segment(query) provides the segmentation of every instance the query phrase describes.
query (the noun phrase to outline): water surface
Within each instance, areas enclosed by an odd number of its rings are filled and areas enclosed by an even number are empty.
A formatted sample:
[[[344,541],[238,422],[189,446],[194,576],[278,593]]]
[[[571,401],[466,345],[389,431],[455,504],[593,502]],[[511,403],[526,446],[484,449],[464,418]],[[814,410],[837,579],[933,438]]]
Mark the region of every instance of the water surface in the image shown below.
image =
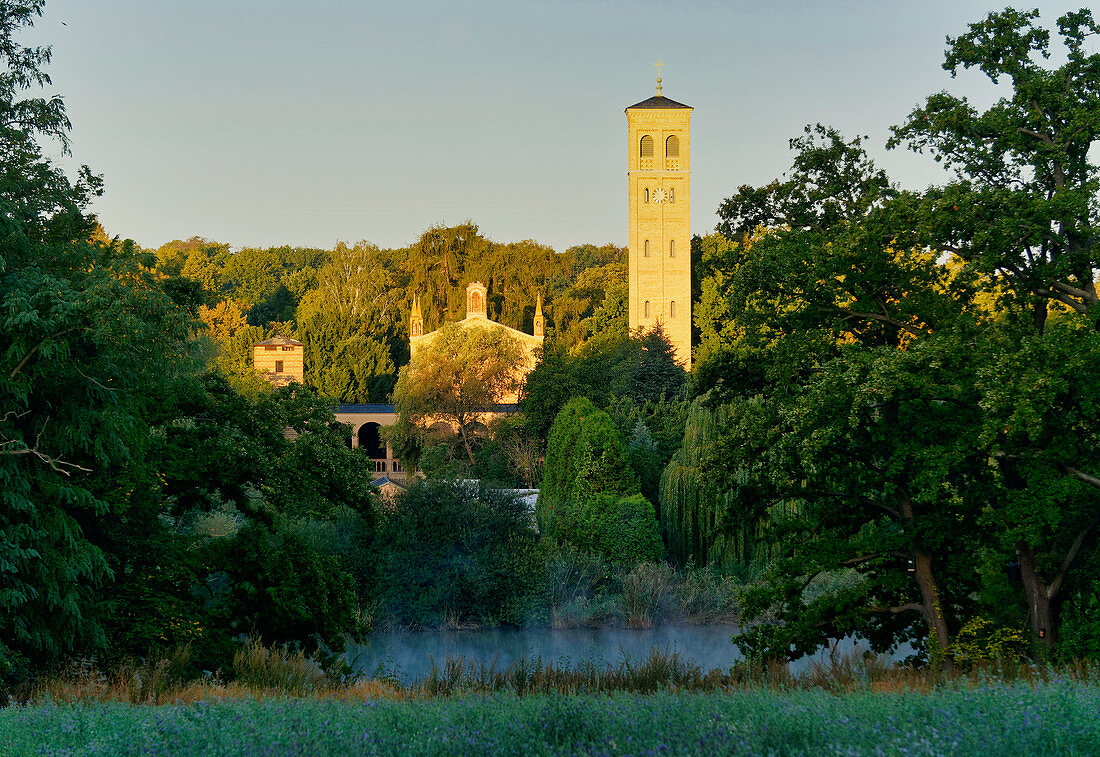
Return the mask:
[[[680,658],[706,671],[727,668],[743,658],[729,638],[739,629],[731,624],[686,625],[663,625],[648,629],[610,628],[551,629],[547,628],[517,629],[508,628],[468,631],[435,630],[416,632],[386,632],[373,634],[362,644],[349,643],[346,656],[355,671],[371,675],[380,670],[407,684],[426,676],[434,664],[441,668],[448,657],[462,657],[469,663],[492,664],[500,671],[521,659],[532,662],[539,658],[544,665],[552,663],[557,667],[573,668],[581,662],[589,660],[607,667],[617,667],[625,658],[636,662],[648,656],[653,649],[679,654]],[[792,674],[803,672],[813,660],[827,660],[829,649],[790,664]],[[853,639],[844,639],[835,643],[837,653],[844,654],[867,646]],[[898,656],[912,653],[907,647]]]

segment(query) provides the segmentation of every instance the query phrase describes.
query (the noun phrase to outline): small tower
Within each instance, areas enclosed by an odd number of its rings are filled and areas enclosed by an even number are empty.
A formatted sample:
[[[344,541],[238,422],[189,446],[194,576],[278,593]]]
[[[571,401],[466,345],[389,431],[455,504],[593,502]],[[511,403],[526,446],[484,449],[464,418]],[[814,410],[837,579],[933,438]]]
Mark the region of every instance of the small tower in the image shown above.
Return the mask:
[[[533,321],[533,335],[537,337],[544,338],[545,322],[542,309],[542,296],[541,291],[537,293],[536,308]]]
[[[467,296],[466,317],[476,316],[483,318],[487,318],[487,306],[486,302],[487,294],[487,288],[482,282],[471,282],[467,287]]]
[[[413,301],[410,317],[409,332],[411,337],[419,337],[423,335],[423,320],[419,295],[415,295]]]
[[[299,341],[276,335],[272,338],[254,343],[254,369],[262,373],[266,380],[277,387],[282,387],[294,382],[304,383],[304,344]]]

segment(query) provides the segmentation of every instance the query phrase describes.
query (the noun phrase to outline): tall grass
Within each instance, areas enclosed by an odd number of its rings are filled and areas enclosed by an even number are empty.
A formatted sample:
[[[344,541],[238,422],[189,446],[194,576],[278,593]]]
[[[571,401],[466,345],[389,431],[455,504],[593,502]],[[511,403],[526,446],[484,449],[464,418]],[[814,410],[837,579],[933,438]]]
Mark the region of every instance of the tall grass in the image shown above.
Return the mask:
[[[547,592],[551,626],[558,629],[584,626],[599,627],[623,625],[634,628],[648,628],[659,622],[682,621],[698,623],[731,622],[736,621],[738,581],[711,568],[695,568],[691,566],[676,570],[666,563],[642,563],[631,566],[613,566],[592,553],[566,552],[552,558],[547,565]]]
[[[123,665],[111,672],[101,672],[86,661],[75,663],[59,675],[39,680],[28,702],[123,702],[133,704],[183,703],[238,698],[297,698],[363,701],[386,699],[430,700],[464,695],[509,694],[514,696],[673,692],[696,693],[743,691],[824,691],[832,694],[930,692],[940,689],[978,688],[992,684],[1014,684],[1036,687],[1056,681],[1100,686],[1100,664],[1081,660],[1055,669],[1012,661],[982,664],[964,674],[892,665],[883,657],[867,653],[834,655],[794,676],[783,663],[745,661],[730,668],[705,671],[666,649],[653,649],[648,656],[636,660],[624,655],[615,667],[587,659],[571,667],[523,659],[506,666],[448,657],[441,666],[434,665],[426,677],[405,686],[379,670],[374,677],[343,677],[324,670],[318,662],[280,647],[268,648],[254,641],[235,655],[233,681],[224,681],[208,675],[197,679],[183,676],[188,651],[184,648],[163,657]]]
[[[655,619],[666,616],[671,605],[669,601],[675,576],[673,569],[665,563],[642,563],[635,566],[620,579],[626,624],[632,628],[651,628]]]

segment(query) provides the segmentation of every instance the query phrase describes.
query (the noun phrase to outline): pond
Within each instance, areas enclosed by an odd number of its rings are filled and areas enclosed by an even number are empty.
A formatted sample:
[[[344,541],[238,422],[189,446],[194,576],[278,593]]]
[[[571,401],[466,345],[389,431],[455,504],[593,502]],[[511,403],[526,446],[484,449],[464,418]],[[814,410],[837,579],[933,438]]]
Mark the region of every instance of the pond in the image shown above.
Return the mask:
[[[355,671],[371,675],[380,670],[393,675],[400,683],[408,684],[427,675],[434,664],[441,668],[448,657],[462,657],[469,663],[494,664],[499,671],[522,659],[531,662],[539,658],[546,664],[571,668],[586,660],[616,668],[625,656],[635,662],[647,657],[654,648],[679,655],[681,659],[706,671],[727,668],[743,657],[729,639],[738,627],[730,624],[700,625],[674,624],[645,629],[614,628],[532,629],[494,629],[471,631],[436,630],[417,632],[386,632],[373,634],[362,644],[349,643],[345,656]],[[830,651],[824,650],[811,658],[807,657],[791,663],[791,674],[798,674],[809,667],[811,660],[826,661]],[[868,646],[851,638],[835,642],[837,653],[844,654]],[[899,660],[913,651],[906,645],[892,657]]]

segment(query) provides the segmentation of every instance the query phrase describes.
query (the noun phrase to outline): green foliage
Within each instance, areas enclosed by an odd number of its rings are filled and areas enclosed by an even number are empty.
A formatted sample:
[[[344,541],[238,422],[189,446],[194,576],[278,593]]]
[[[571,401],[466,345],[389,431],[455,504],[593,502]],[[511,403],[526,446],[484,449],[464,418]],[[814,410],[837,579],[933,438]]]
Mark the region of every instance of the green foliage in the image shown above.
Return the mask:
[[[620,496],[600,492],[589,494],[579,494],[568,511],[569,515],[554,536],[580,549],[595,552],[616,563],[632,565],[661,559],[664,553],[653,505],[640,494]]]
[[[653,506],[640,494],[620,433],[609,415],[597,409],[586,398],[580,397],[569,401],[559,414],[551,430],[542,485],[536,512],[540,530],[545,536],[584,550],[590,550],[616,561],[635,562],[658,559],[663,553]]]
[[[471,465],[475,463],[472,438],[481,413],[517,389],[517,375],[524,359],[522,348],[518,341],[504,330],[484,327],[475,323],[467,326],[452,324],[443,327],[429,342],[421,344],[416,355],[401,371],[393,395],[395,406],[401,416],[414,423],[428,417],[450,421],[457,430],[465,448]]]
[[[346,319],[333,312],[321,312],[312,316],[299,327],[298,336],[304,345],[305,382],[321,395],[349,403],[385,402],[394,388],[396,371],[389,345],[372,337],[355,321]]]
[[[622,444],[617,438],[606,433],[607,424],[597,424],[595,431],[604,430],[603,438],[612,445],[610,450],[599,450],[595,452],[586,449],[585,438],[585,418],[600,412],[587,398],[578,397],[567,402],[555,419],[549,436],[545,468],[536,512],[541,533],[548,535],[556,534],[561,526],[557,521],[566,519],[570,500],[575,497],[577,480],[583,459],[607,455],[609,463],[614,463],[615,452],[621,450]],[[619,465],[620,477],[625,477],[625,466]],[[618,449],[613,445],[618,440]]]
[[[395,498],[394,506],[381,520],[377,541],[378,582],[377,593],[382,613],[402,624],[438,626],[444,622],[498,622],[521,623],[525,618],[525,599],[537,577],[531,558],[535,537],[526,505],[509,493],[462,482],[428,480],[417,483]]]
[[[649,331],[640,331],[629,337],[591,340],[571,354],[553,345],[545,350],[533,371],[527,376],[521,397],[521,404],[533,432],[540,436],[547,436],[552,422],[570,399],[581,396],[588,397],[597,406],[610,408],[614,403],[625,401],[643,407],[679,398],[685,387],[686,375],[682,367],[675,363],[673,349],[659,324]]]
[[[731,522],[736,511],[731,490],[724,490],[718,477],[714,476],[719,435],[731,422],[730,408],[726,404],[711,408],[696,400],[691,407],[682,439],[682,445],[664,469],[660,479],[660,513],[664,538],[674,559],[682,564],[691,563],[729,568],[747,565],[767,544],[755,521]]]
[[[956,182],[920,193],[901,192],[867,158],[861,143],[818,125],[793,142],[794,166],[784,179],[758,189],[743,187],[720,207],[721,229],[731,246],[708,245],[701,256],[711,267],[697,324],[708,345],[694,383],[710,405],[726,405],[731,416],[716,433],[713,453],[686,448],[666,473],[667,497],[681,536],[706,533],[704,514],[724,517],[723,533],[754,522],[766,525],[773,562],[762,585],[745,592],[746,617],[756,614],[782,622],[753,629],[739,639],[746,650],[783,656],[820,644],[824,637],[857,630],[875,646],[921,634],[950,665],[954,638],[983,603],[1008,628],[1029,617],[1035,639],[1050,648],[1057,640],[1059,592],[1095,541],[1097,486],[1089,450],[1096,449],[1093,388],[1084,377],[1095,372],[1095,197],[1100,175],[1088,156],[1096,138],[1098,55],[1087,55],[1081,41],[1099,30],[1086,9],[1060,18],[1058,27],[1068,52],[1064,66],[1044,69],[1050,34],[1034,25],[1037,13],[1005,9],[948,42],[945,69],[979,68],[993,80],[1010,78],[1009,94],[984,112],[945,92],[931,97],[895,133],[892,143],[928,150],[958,173]],[[851,568],[862,580],[822,593],[809,592],[817,574],[832,575]],[[1015,555],[1023,581],[1020,592],[995,576]],[[928,250],[951,251],[954,260]]]
[[[1017,662],[1025,656],[1029,644],[1022,631],[995,626],[989,619],[982,617],[975,617],[966,622],[959,630],[951,650],[954,661],[968,669],[973,666],[985,662],[1004,663]]]
[[[216,565],[224,571],[228,586],[216,594],[211,612],[222,621],[232,635],[244,634],[276,644],[302,645],[305,649],[315,651],[322,645],[329,651],[343,651],[344,635],[355,628],[356,600],[350,576],[341,570],[334,559],[317,554],[299,535],[281,528],[274,529],[259,523],[251,523],[243,528],[233,539],[222,542],[216,553]]]
[[[977,68],[995,84],[1007,79],[1004,95],[983,112],[964,98],[940,91],[911,113],[906,123],[894,128],[890,146],[906,145],[919,153],[925,150],[956,173],[958,180],[923,193],[914,227],[926,231],[924,240],[937,248],[953,250],[975,270],[998,277],[1005,293],[1005,305],[1020,312],[1041,330],[1050,310],[1069,309],[1096,323],[1097,296],[1093,277],[1099,259],[1095,233],[1100,207],[1095,200],[1100,184],[1100,170],[1095,161],[1095,149],[1100,137],[1097,82],[1100,52],[1088,52],[1087,39],[1100,31],[1089,9],[1066,13],[1056,21],[1065,56],[1062,66],[1049,66],[1051,33],[1035,24],[1040,12],[1007,9],[990,13],[961,36],[948,39],[944,68],[954,76],[961,70]]]
[[[195,365],[186,338],[195,314],[172,299],[149,272],[152,261],[129,242],[103,241],[87,208],[101,184],[84,166],[74,182],[45,158],[40,140],[57,139],[65,150],[69,125],[61,98],[22,97],[23,90],[51,84],[42,68],[50,58],[49,49],[21,47],[12,36],[41,14],[42,2],[6,2],[0,19],[0,205],[0,534],[0,685],[70,653],[99,651],[105,644],[104,617],[110,607],[101,600],[118,564],[108,550],[129,519],[147,521],[150,504],[143,490],[155,482],[147,463],[150,420]]]

